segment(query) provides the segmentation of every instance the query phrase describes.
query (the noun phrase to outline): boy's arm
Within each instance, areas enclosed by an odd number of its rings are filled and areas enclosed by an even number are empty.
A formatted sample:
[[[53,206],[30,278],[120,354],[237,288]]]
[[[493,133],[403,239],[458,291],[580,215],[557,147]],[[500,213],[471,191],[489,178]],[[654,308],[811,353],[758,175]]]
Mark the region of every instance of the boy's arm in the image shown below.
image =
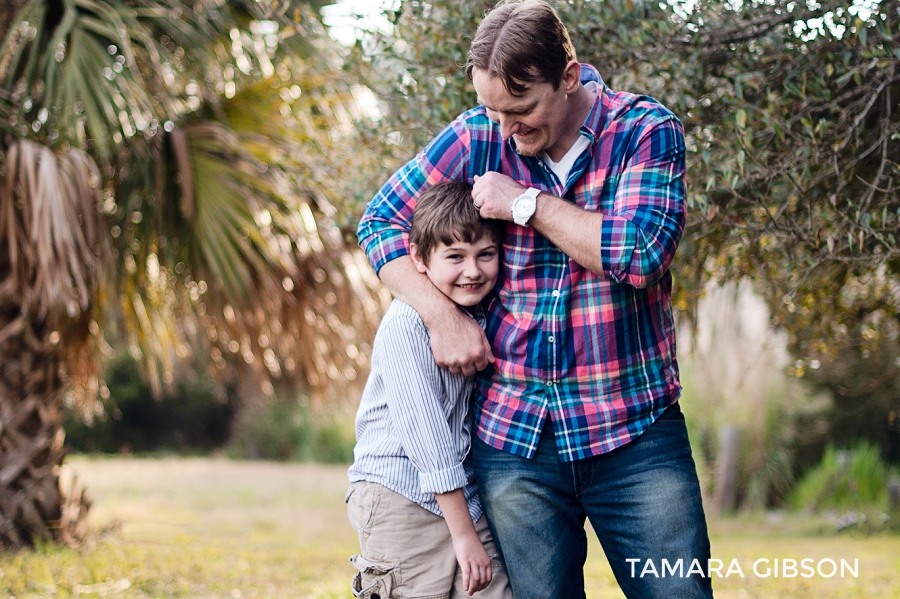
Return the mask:
[[[443,388],[440,370],[432,357],[428,342],[428,332],[420,321],[411,316],[399,315],[383,323],[376,337],[375,353],[384,388],[384,397],[388,407],[393,433],[402,445],[405,453],[419,472],[420,489],[427,493],[443,493],[464,487],[468,481],[448,420],[449,413],[442,399],[448,391]]]
[[[462,489],[458,489],[447,493],[435,494],[436,499],[441,509],[451,534],[454,551],[462,572],[464,590],[470,595],[487,587],[492,578],[491,560],[479,538],[472,521]]]

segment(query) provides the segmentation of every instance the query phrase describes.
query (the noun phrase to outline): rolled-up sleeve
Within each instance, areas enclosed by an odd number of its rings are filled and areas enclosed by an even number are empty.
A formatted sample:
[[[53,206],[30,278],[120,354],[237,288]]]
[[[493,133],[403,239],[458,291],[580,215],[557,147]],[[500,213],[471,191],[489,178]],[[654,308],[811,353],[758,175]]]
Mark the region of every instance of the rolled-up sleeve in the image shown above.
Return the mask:
[[[444,180],[461,180],[469,178],[467,171],[470,137],[463,114],[441,132],[426,148],[390,177],[368,205],[358,227],[358,241],[377,274],[387,262],[408,254],[408,234],[414,208],[421,192]]]
[[[468,480],[456,448],[441,398],[444,394],[439,369],[431,353],[428,336],[424,324],[395,320],[384,324],[375,343],[383,345],[377,349],[383,363],[380,365],[385,387],[384,393],[393,426],[392,430],[397,436],[407,456],[419,472],[420,491],[427,493],[443,493],[464,487]]]
[[[669,267],[684,229],[685,217],[685,150],[683,132],[680,122],[672,116],[648,125],[638,139],[635,149],[619,177],[615,197],[613,214],[604,216],[601,232],[601,257],[604,274],[611,279],[640,288],[650,286],[659,280]]]

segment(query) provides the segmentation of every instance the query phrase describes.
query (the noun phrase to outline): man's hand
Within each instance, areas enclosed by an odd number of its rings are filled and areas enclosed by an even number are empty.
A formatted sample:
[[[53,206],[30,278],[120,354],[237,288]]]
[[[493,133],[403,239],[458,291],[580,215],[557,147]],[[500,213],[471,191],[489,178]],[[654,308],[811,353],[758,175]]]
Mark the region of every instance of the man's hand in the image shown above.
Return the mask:
[[[536,202],[535,212],[527,224],[548,239],[578,264],[598,275],[605,276],[600,247],[602,232],[603,214],[594,210],[589,211],[546,192],[542,192]],[[513,221],[511,203],[527,189],[509,177],[496,172],[490,172],[475,177],[473,188],[473,200],[482,217]]]
[[[455,554],[462,573],[464,591],[470,596],[486,588],[492,580],[492,572],[491,561],[477,535],[473,529],[470,534],[461,535],[452,537],[452,542]]]
[[[426,321],[430,336],[432,353],[437,364],[455,374],[463,374],[470,376],[486,368],[494,359],[483,329],[470,317],[454,307],[449,309],[442,310],[429,317]]]
[[[512,202],[527,189],[509,177],[497,172],[488,172],[481,176],[475,176],[472,195],[474,203],[483,218],[489,218],[508,221],[512,221]]]

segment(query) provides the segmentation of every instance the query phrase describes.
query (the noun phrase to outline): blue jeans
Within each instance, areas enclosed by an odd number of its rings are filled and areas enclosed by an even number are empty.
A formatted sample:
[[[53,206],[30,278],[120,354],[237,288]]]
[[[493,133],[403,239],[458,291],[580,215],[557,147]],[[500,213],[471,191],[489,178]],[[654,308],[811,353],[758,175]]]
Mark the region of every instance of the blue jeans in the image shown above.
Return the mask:
[[[515,599],[575,599],[585,597],[583,568],[588,550],[584,524],[586,516],[597,535],[618,582],[628,599],[684,599],[713,597],[707,568],[710,551],[698,480],[681,409],[676,402],[637,439],[606,454],[574,462],[560,463],[549,418],[545,423],[534,458],[530,460],[494,449],[475,437],[472,450],[476,474],[484,506],[495,540],[505,560]]]

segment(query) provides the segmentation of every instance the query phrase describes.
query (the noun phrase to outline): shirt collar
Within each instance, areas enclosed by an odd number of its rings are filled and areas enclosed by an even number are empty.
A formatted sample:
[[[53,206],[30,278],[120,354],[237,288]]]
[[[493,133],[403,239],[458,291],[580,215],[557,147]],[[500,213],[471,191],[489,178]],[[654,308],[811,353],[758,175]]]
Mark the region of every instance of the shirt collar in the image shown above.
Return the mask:
[[[581,64],[581,79],[582,85],[591,81],[596,82],[598,88],[593,105],[581,129],[582,132],[587,134],[593,143],[598,137],[603,128],[603,123],[606,117],[607,108],[604,101],[605,94],[608,89],[600,76],[598,71],[592,66],[588,64]]]

